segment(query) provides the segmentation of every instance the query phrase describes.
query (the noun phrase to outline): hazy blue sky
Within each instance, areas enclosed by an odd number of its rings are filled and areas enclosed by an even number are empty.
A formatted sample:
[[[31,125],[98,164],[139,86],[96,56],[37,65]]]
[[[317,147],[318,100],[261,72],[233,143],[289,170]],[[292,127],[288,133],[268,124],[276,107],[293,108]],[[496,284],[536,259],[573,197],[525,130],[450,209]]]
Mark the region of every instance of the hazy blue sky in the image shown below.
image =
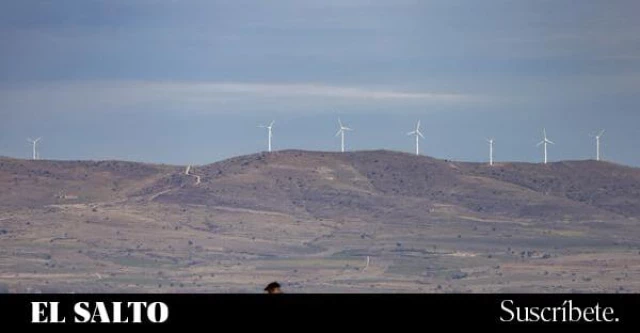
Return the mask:
[[[406,135],[421,118],[426,139],[421,143],[421,152],[435,157],[474,161],[485,161],[489,152],[485,137],[496,137],[496,160],[540,161],[543,152],[535,147],[545,126],[555,145],[550,148],[550,160],[594,158],[596,142],[589,136],[604,127],[607,131],[603,138],[603,158],[640,167],[640,35],[640,1],[562,1],[393,0],[385,1],[345,0],[302,1],[294,0],[163,1],[159,0],[3,0],[0,5],[0,156],[29,157],[31,153],[26,137],[42,136],[41,157],[59,159],[120,159],[181,164],[200,164],[266,149],[266,131],[256,126],[274,119],[274,149],[337,150],[340,142],[335,136],[338,115],[356,131],[348,133],[347,148],[353,150],[382,148],[413,152],[414,140]]]

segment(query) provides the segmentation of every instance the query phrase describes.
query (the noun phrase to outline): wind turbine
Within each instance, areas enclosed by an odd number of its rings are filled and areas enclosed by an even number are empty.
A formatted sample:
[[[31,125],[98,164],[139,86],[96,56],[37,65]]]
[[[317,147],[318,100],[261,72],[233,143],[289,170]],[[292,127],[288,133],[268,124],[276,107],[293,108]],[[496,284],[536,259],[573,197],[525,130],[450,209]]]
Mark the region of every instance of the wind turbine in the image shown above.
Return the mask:
[[[489,143],[490,150],[489,148],[489,163],[492,167],[493,163],[493,150],[494,140],[493,138],[485,140]]]
[[[41,139],[40,137],[34,140],[30,138],[27,138],[27,141],[31,143],[32,143],[33,149],[33,160],[37,160],[38,159],[37,148],[36,149],[37,144]]]
[[[550,144],[555,144],[555,143],[547,138],[546,133],[546,129],[543,128],[543,140],[536,145],[539,146],[543,144],[544,144],[544,164],[547,164],[547,145]]]
[[[415,130],[407,133],[407,135],[415,135],[416,143],[416,155],[419,155],[419,139],[421,136],[424,140],[424,137],[420,130],[420,120],[418,120]]]
[[[272,139],[272,129],[275,122],[276,121],[272,121],[268,126],[263,125],[259,125],[258,127],[263,128],[267,128],[268,130],[268,151],[270,152],[272,151],[272,147],[271,143]]]
[[[345,150],[345,140],[344,142],[345,135],[345,131],[350,131],[354,130],[350,128],[343,125],[340,118],[338,119],[339,123],[339,129],[335,136],[341,135],[341,152],[344,152]]]
[[[596,160],[599,161],[600,161],[600,139],[604,133],[605,131],[606,130],[601,130],[596,136],[595,134],[596,144]]]

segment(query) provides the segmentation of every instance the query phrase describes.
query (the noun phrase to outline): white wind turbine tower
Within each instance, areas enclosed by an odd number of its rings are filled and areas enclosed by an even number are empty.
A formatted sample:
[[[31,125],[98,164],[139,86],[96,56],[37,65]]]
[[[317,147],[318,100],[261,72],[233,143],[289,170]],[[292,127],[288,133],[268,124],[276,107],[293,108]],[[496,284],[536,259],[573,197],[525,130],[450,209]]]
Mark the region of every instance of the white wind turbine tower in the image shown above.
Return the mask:
[[[272,139],[272,129],[275,122],[276,121],[271,121],[271,123],[267,126],[263,125],[259,125],[260,128],[267,128],[268,130],[268,151],[271,152],[272,150],[272,143],[271,145]]]
[[[339,123],[339,129],[335,136],[341,135],[341,152],[344,152],[345,150],[345,139],[344,141],[345,135],[345,131],[350,131],[354,130],[350,128],[343,125],[340,118],[338,119]]]
[[[601,130],[596,136],[595,134],[596,144],[596,160],[599,161],[600,161],[600,139],[604,133],[605,131],[606,130]]]
[[[418,120],[415,130],[407,133],[407,135],[415,135],[416,143],[416,155],[419,155],[419,139],[420,137],[424,139],[424,137],[420,130],[420,120]]]
[[[485,140],[489,143],[490,150],[489,148],[489,163],[492,167],[493,163],[493,150],[494,140],[493,138]]]
[[[539,146],[543,144],[544,144],[544,164],[547,164],[547,156],[548,158],[547,151],[547,145],[550,144],[555,144],[555,143],[548,139],[546,135],[546,129],[543,128],[543,140],[536,145]]]
[[[36,147],[38,142],[42,139],[40,138],[38,138],[34,140],[30,138],[28,138],[27,141],[31,143],[33,147],[33,160],[37,160],[38,158],[37,147]]]

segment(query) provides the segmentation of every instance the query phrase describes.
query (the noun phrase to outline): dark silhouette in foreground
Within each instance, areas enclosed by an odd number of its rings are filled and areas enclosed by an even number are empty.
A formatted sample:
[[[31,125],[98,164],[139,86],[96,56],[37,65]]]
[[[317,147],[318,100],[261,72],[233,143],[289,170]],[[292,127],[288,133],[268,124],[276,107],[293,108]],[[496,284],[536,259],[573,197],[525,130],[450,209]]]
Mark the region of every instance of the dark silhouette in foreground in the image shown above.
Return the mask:
[[[279,283],[274,281],[274,282],[269,283],[265,288],[264,291],[269,294],[280,294],[282,293],[280,284]]]

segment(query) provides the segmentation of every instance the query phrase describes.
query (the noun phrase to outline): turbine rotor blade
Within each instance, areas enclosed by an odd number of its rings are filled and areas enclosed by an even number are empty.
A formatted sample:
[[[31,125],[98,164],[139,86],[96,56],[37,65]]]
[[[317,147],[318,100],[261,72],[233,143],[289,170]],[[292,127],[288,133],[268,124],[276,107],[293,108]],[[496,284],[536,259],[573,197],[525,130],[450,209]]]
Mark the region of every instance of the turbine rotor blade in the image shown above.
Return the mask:
[[[336,133],[335,137],[336,136],[337,137],[339,135],[344,131],[341,129]]]
[[[544,143],[546,142],[544,141],[539,142],[536,146],[539,146],[543,144]]]
[[[420,131],[417,131],[417,133],[420,137],[424,139],[424,137]]]
[[[412,135],[416,134],[416,131],[410,131],[412,132],[408,132],[407,135]]]

